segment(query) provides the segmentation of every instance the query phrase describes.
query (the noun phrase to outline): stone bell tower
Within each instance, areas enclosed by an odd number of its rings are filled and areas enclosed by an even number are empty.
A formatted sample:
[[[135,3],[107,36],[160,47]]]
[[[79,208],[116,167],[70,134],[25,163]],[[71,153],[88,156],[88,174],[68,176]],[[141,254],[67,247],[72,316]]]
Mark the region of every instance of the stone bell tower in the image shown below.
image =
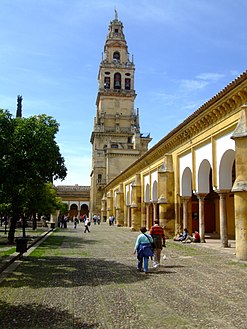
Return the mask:
[[[139,114],[139,110],[134,108],[134,103],[136,95],[134,87],[134,78],[135,68],[133,60],[129,58],[128,48],[123,31],[123,24],[118,19],[117,11],[115,9],[115,19],[110,23],[98,75],[98,92],[96,100],[96,105],[97,109],[90,141],[92,145],[92,170],[91,174],[90,209],[91,215],[95,213],[100,213],[101,207],[101,202],[104,192],[104,187],[148,150],[148,144],[151,140],[149,135],[145,137],[140,133]]]

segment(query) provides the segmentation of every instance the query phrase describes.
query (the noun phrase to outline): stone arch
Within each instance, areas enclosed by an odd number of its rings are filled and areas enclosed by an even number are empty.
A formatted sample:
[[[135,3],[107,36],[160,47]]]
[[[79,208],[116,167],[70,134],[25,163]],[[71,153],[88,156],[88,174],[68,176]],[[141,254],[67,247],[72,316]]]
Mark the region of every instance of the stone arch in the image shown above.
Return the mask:
[[[228,238],[235,239],[235,223],[234,200],[234,195],[231,191],[234,182],[236,177],[235,168],[235,150],[229,149],[224,152],[219,162],[219,179],[218,186],[219,192],[226,192],[225,196],[226,200],[225,217],[226,218],[227,234]]]
[[[83,216],[85,213],[88,217],[89,213],[89,208],[87,204],[82,204],[80,210],[80,216]]]
[[[203,193],[208,194],[210,191],[210,176],[211,166],[208,160],[204,159],[201,163],[198,170],[198,189],[198,193]]]
[[[147,183],[145,188],[144,195],[144,201],[145,203],[150,202],[150,187],[149,183]]]
[[[181,195],[185,197],[186,196],[192,196],[192,173],[190,168],[188,167],[186,167],[183,172],[182,174],[181,189]]]
[[[118,72],[114,74],[114,89],[121,89],[121,74]]]
[[[69,219],[72,219],[73,217],[78,215],[78,205],[74,203],[70,205],[69,214]]]
[[[152,200],[153,202],[157,202],[158,200],[158,184],[156,180],[153,182],[152,191]]]
[[[130,205],[130,191],[127,191],[126,194],[126,205]]]
[[[233,168],[235,157],[235,151],[231,150],[227,150],[222,156],[219,167],[219,184],[218,189],[221,190],[231,190],[232,186],[232,176]]]
[[[115,51],[113,54],[113,59],[119,61],[120,61],[120,55],[119,51]]]

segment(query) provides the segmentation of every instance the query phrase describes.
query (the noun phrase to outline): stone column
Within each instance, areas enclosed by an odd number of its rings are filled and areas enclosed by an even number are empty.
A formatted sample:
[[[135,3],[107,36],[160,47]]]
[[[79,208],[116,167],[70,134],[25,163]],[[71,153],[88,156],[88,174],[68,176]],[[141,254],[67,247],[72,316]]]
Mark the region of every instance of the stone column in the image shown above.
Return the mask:
[[[231,138],[235,141],[235,155],[236,175],[236,179],[233,186],[232,191],[234,194],[235,220],[236,234],[236,257],[240,260],[247,261],[247,164],[247,103],[242,108],[240,120]]]
[[[137,209],[137,205],[133,202],[131,205],[131,229],[134,231],[138,231],[140,227],[140,225],[138,225],[137,212],[138,214]]]
[[[113,215],[113,199],[111,191],[110,190],[107,194],[107,219],[111,216]]]
[[[122,188],[120,188],[120,189],[116,194],[116,225],[119,226],[124,226],[124,208],[123,210],[124,204],[124,196],[122,190]]]
[[[152,225],[153,225],[155,219],[159,219],[157,217],[157,202],[153,202],[153,212]]]
[[[158,200],[159,208],[159,222],[160,226],[164,227],[165,229],[166,223],[165,215],[166,213],[166,207],[167,201],[163,194],[162,194]]]
[[[106,208],[107,210],[107,206],[106,202],[107,204],[107,200],[105,196],[105,194],[101,200],[101,220],[104,221],[107,219],[107,212]]]
[[[220,232],[221,244],[224,248],[228,247],[228,239],[227,220],[227,214],[226,199],[227,193],[230,191],[224,191],[220,190],[222,191],[216,191],[218,194],[220,198]]]
[[[141,226],[146,226],[146,205],[143,201],[141,204]]]
[[[189,195],[188,197],[184,196],[185,197],[181,197],[183,202],[183,228],[187,228],[188,230],[188,203],[191,197]]]
[[[176,223],[175,214],[175,194],[174,196],[175,187],[174,183],[175,181],[174,177],[173,160],[172,155],[167,153],[164,158],[164,162],[158,171],[158,195],[159,213],[159,217],[160,225],[164,226],[166,230],[167,234],[174,236],[175,232],[175,221]]]
[[[131,209],[129,204],[127,207],[127,227],[130,227],[131,225]]]
[[[150,204],[151,203],[147,202],[145,204],[146,211],[146,215],[145,222],[141,223],[143,224],[143,226],[147,227],[149,224],[149,208]]]
[[[199,233],[201,238],[201,242],[205,242],[205,227],[204,210],[204,199],[206,195],[207,194],[201,193],[196,194],[196,195],[199,200]]]
[[[131,213],[131,224],[132,230],[136,231],[140,229],[141,223],[141,191],[140,178],[140,174],[136,174],[134,183],[132,185],[132,194]]]

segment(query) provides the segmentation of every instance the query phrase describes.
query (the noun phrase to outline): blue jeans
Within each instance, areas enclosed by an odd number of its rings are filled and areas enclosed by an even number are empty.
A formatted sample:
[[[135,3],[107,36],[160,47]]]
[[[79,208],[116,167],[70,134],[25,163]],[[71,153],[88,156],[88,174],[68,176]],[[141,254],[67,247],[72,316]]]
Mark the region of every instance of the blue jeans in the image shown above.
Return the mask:
[[[144,272],[148,272],[148,263],[149,257],[140,257],[142,258],[138,259],[138,269],[140,270],[142,269],[143,261],[144,259]]]

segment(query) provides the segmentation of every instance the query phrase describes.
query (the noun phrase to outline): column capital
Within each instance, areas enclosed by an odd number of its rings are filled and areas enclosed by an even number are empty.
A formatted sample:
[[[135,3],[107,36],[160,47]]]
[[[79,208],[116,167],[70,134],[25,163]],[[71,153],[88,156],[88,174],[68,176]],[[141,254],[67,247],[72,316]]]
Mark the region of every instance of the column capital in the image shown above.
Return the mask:
[[[160,204],[164,204],[168,203],[167,200],[163,194],[159,196],[161,197],[158,199],[158,203]]]
[[[243,179],[242,181],[241,178],[243,177],[239,176],[241,177],[237,177],[237,179],[235,181],[231,191],[234,192],[246,192],[247,190],[247,181]]]
[[[187,202],[191,199],[191,196],[180,196],[182,201]]]
[[[195,195],[196,195],[198,199],[204,199],[207,194],[208,193],[195,193]]]
[[[230,189],[218,189],[213,192],[215,192],[221,196],[221,195],[225,195],[229,193],[230,191]]]
[[[129,206],[132,208],[137,208],[137,204],[135,202],[131,202],[133,203]]]

